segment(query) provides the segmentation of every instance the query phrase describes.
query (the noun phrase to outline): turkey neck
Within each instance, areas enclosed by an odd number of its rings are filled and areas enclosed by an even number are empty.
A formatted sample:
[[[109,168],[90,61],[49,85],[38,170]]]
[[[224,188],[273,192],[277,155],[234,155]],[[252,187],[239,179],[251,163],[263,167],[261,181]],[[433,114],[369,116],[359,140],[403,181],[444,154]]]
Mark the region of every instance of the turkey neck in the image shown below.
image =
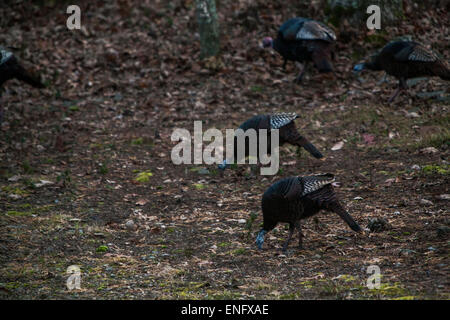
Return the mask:
[[[378,57],[373,60],[373,61],[365,63],[364,62],[364,67],[367,69],[375,71],[379,71],[383,70],[378,60],[379,60],[379,57]]]
[[[289,49],[286,48],[286,44],[282,41],[280,36],[279,36],[273,40],[272,43],[272,48],[276,51],[281,54]]]

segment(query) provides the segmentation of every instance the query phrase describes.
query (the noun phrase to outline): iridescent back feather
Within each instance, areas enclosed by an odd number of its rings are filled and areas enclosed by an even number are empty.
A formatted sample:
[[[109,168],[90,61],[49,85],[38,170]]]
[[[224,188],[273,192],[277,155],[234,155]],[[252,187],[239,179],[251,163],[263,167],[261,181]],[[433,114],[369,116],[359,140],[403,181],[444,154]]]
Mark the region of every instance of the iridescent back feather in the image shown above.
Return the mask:
[[[270,125],[271,129],[278,129],[288,124],[294,120],[299,117],[296,113],[277,113],[279,114],[274,114],[270,115]]]
[[[324,186],[332,183],[336,180],[333,174],[316,174],[318,175],[311,176],[299,177],[303,183],[303,188],[302,195],[300,196],[304,196],[308,194],[316,191],[320,189]]]

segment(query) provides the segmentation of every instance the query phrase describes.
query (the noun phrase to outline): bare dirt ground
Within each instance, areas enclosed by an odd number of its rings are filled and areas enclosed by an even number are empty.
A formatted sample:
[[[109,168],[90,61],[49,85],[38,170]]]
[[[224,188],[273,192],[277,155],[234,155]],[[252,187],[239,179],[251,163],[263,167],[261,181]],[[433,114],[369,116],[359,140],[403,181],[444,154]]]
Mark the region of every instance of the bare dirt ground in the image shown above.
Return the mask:
[[[2,100],[6,115],[0,131],[0,295],[2,299],[443,299],[449,299],[449,116],[448,83],[437,78],[419,82],[389,106],[385,102],[396,86],[395,78],[377,86],[382,73],[362,73],[360,82],[351,72],[352,66],[396,36],[411,34],[449,60],[449,13],[443,9],[423,8],[410,12],[397,27],[387,27],[376,33],[347,27],[340,31],[335,66],[339,78],[330,81],[311,69],[300,86],[292,83],[297,71],[292,63],[284,72],[280,56],[257,46],[264,35],[276,36],[277,27],[294,13],[324,20],[322,10],[302,7],[291,1],[256,2],[251,6],[245,1],[219,1],[218,9],[222,34],[222,54],[219,60],[200,61],[193,1],[171,1],[81,1],[83,30],[70,32],[66,27],[66,5],[40,6],[21,3],[0,5],[0,45],[16,47],[15,53],[27,67],[41,73],[48,87],[40,91],[14,81],[8,82]],[[173,165],[170,156],[174,144],[169,138],[175,128],[193,129],[193,120],[203,120],[203,128],[234,128],[251,115],[280,111],[298,112],[297,127],[327,156],[323,162],[292,146],[281,147],[281,166],[277,175],[262,177],[244,165],[221,174],[213,165]],[[280,250],[288,232],[283,224],[267,235],[263,251],[256,250],[255,235],[262,222],[260,203],[262,194],[276,179],[319,172],[335,173],[342,186],[336,190],[351,215],[366,231],[357,235],[335,214],[322,214],[304,222],[304,250],[298,251],[295,238],[285,255]],[[71,264],[81,267],[81,290],[68,291],[66,270]],[[367,289],[368,266],[377,264],[381,271],[381,289]],[[373,218],[386,219],[386,227],[375,233],[366,228]],[[440,99],[419,97],[420,93],[441,91]],[[339,141],[344,143],[340,150],[331,150]]]

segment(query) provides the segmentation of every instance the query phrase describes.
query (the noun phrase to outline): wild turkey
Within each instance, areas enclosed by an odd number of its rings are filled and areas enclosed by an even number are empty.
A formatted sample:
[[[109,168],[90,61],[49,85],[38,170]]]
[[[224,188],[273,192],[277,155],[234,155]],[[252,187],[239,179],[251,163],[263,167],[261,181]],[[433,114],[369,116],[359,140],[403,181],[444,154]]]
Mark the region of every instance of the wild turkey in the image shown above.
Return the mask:
[[[395,77],[399,80],[399,86],[392,96],[388,100],[389,103],[393,101],[401,91],[407,89],[407,79],[424,76],[437,76],[445,80],[450,80],[450,70],[446,63],[438,57],[435,53],[419,43],[411,41],[396,41],[388,44],[376,55],[368,62],[358,64],[353,68],[354,72],[359,72],[365,69],[377,71],[385,70],[386,73]]]
[[[34,77],[22,67],[14,55],[10,52],[0,47],[0,89],[5,82],[11,79],[17,79],[25,82],[36,88],[44,88],[44,86],[40,80]],[[0,122],[1,124],[3,111],[2,113],[1,101],[0,104]]]
[[[286,178],[279,181],[270,186],[264,194],[262,199],[263,227],[258,234],[256,241],[258,248],[262,249],[265,234],[271,230],[280,222],[289,223],[289,235],[287,240],[283,246],[285,252],[296,228],[299,232],[299,248],[302,248],[302,235],[301,231],[300,220],[307,218],[316,214],[323,209],[337,213],[350,227],[354,231],[361,231],[360,227],[340,204],[334,191],[332,184],[335,180],[334,174],[319,174],[317,175],[301,177],[299,176]]]
[[[317,69],[322,73],[334,72],[330,60],[334,55],[332,46],[336,40],[336,36],[334,32],[323,23],[307,18],[302,18],[297,17],[289,20],[282,24],[274,41],[271,37],[264,37],[262,44],[263,48],[271,47],[279,53],[284,59],[283,69],[285,69],[288,60],[299,62],[305,64],[295,81],[297,83],[301,81],[308,62],[312,61]]]
[[[279,146],[280,146],[286,143],[303,147],[316,158],[322,158],[323,156],[308,140],[299,134],[296,128],[294,120],[300,116],[294,113],[276,113],[278,114],[266,115],[258,115],[251,118],[242,123],[239,128],[243,130],[244,132],[250,129],[256,130],[257,136],[257,151],[259,156],[259,129],[268,129],[267,146],[267,155],[272,153],[270,130],[273,129],[279,129]],[[234,146],[234,163],[241,159],[237,159],[237,139],[235,135]],[[245,145],[245,157],[249,156],[249,140],[246,138]],[[230,166],[229,161],[224,160],[223,164],[219,165],[219,168],[224,170],[226,167]]]
[[[34,77],[22,67],[14,55],[10,52],[4,49],[0,48],[0,87],[7,81],[14,78],[25,82],[34,87],[39,88],[43,88],[44,86],[40,80]]]

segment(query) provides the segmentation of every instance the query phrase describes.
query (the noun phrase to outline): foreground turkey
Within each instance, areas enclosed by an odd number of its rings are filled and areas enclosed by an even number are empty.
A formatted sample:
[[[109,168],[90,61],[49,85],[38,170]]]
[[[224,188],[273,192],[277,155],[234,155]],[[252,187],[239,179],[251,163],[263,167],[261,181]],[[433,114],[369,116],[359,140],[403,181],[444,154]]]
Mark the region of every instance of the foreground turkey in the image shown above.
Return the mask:
[[[11,79],[17,79],[22,81],[36,88],[43,88],[44,86],[41,81],[33,76],[27,71],[23,68],[14,55],[10,52],[4,49],[0,49],[0,87],[7,81]]]
[[[340,216],[350,227],[353,231],[361,231],[360,227],[340,204],[334,191],[332,184],[335,180],[334,175],[330,174],[318,174],[318,175],[299,177],[300,176],[286,178],[279,181],[270,186],[264,194],[262,199],[263,227],[257,236],[256,243],[259,249],[262,249],[265,234],[271,230],[280,222],[289,223],[289,235],[287,240],[283,246],[285,252],[296,228],[299,234],[299,248],[302,248],[302,235],[301,231],[300,220],[317,214],[321,209],[334,212]]]
[[[327,73],[333,71],[331,60],[333,53],[333,45],[336,40],[336,35],[331,29],[322,23],[308,18],[292,18],[284,23],[280,28],[277,36],[274,41],[271,37],[264,38],[262,45],[264,48],[271,47],[279,53],[284,59],[283,69],[285,67],[288,60],[302,63],[303,67],[295,81],[297,83],[301,81],[308,62],[313,62],[315,67],[322,73]]]
[[[13,79],[17,79],[22,81],[36,88],[44,88],[44,86],[40,80],[34,77],[27,71],[22,67],[14,55],[10,52],[0,47],[0,89],[6,81]],[[2,120],[2,114],[1,101],[0,104],[0,124]]]
[[[277,113],[279,114],[265,115],[258,115],[251,118],[241,124],[239,128],[243,130],[244,132],[250,129],[255,129],[257,136],[257,152],[259,156],[259,129],[268,129],[267,146],[267,154],[271,154],[272,149],[271,142],[270,130],[275,129],[279,129],[279,146],[287,143],[304,148],[316,158],[322,158],[323,156],[307,139],[300,135],[296,128],[294,120],[299,116],[294,113]],[[238,152],[237,151],[237,139],[235,136],[234,143],[234,163],[242,159],[237,159]],[[245,147],[245,157],[249,156],[249,140],[246,138]],[[219,169],[224,169],[230,165],[228,161],[224,160],[223,164],[219,165]]]
[[[407,79],[412,78],[426,76],[437,76],[445,80],[450,80],[450,70],[446,63],[438,57],[435,53],[419,43],[411,41],[396,41],[388,44],[376,55],[372,58],[370,62],[361,63],[356,65],[353,70],[357,72],[367,69],[377,71],[385,70],[386,73],[395,77],[399,80],[399,86],[392,96],[387,100],[390,104],[397,96],[399,92],[407,89]]]

